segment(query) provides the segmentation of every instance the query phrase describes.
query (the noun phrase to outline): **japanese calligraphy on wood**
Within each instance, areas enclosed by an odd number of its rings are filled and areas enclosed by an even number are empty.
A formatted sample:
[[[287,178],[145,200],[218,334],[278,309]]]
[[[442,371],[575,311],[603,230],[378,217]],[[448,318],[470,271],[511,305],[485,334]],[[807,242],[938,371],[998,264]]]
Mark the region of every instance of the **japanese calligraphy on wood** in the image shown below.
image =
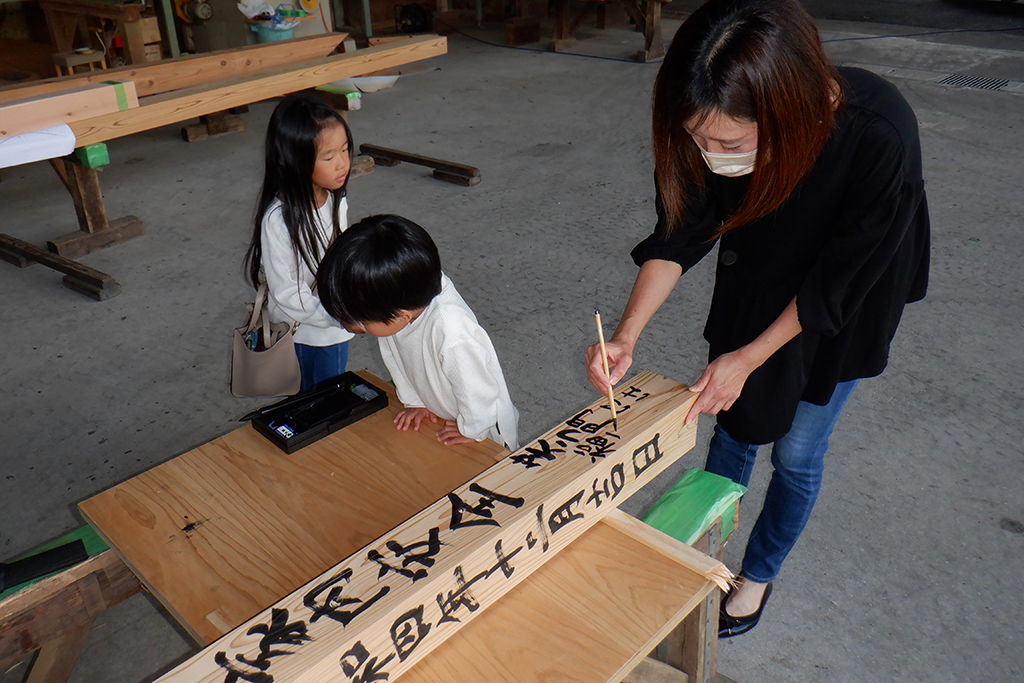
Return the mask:
[[[164,683],[204,682],[298,683],[367,683],[394,679],[608,513],[694,446],[697,426],[683,427],[683,419],[696,396],[682,385],[646,371],[618,388],[615,394],[620,430],[613,432],[607,398],[592,404],[312,581],[231,632],[159,680]]]

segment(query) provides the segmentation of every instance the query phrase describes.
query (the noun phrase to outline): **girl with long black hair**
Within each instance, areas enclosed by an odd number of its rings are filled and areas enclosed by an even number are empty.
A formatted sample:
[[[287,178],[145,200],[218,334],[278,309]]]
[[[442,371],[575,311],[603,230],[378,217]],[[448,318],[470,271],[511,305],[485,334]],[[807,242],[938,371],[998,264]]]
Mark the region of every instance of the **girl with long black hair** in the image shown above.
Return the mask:
[[[320,382],[344,372],[347,362],[348,342],[353,336],[327,313],[315,292],[316,270],[328,246],[347,226],[347,205],[346,192],[353,147],[351,132],[341,115],[316,96],[305,94],[284,98],[273,112],[268,128],[265,145],[265,175],[256,210],[253,237],[245,258],[248,279],[257,287],[264,281],[268,284],[268,309],[272,322],[287,322],[297,327],[293,336],[302,376],[301,390],[305,391]]]

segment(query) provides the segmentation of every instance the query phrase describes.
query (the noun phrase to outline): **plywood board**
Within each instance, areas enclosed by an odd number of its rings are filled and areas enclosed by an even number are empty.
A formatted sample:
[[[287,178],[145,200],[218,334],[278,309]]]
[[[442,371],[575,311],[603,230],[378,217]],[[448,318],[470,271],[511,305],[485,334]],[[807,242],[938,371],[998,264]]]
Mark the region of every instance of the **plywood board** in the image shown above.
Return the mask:
[[[123,558],[159,600],[202,643],[209,643],[321,573],[489,467],[509,452],[491,441],[446,448],[435,439],[437,425],[427,425],[418,432],[399,432],[391,422],[401,406],[391,385],[364,373],[359,373],[388,394],[390,407],[288,456],[247,425],[80,503],[83,516]]]
[[[120,113],[139,106],[134,85],[131,81],[107,82],[83,86],[69,90],[12,100],[0,105],[0,139],[112,113]]]
[[[260,676],[263,681],[284,680],[295,683],[354,680],[379,680],[398,676],[536,570],[695,445],[697,424],[685,426],[682,421],[697,395],[672,380],[647,372],[620,386],[616,398],[620,429],[613,432],[611,413],[603,398],[562,422],[532,442],[250,620],[161,679],[164,683],[205,682]]]
[[[150,97],[135,111],[102,116],[75,123],[71,126],[80,147],[192,118],[309,88],[319,85],[444,54],[447,50],[445,37],[427,35],[413,38],[407,41],[368,48],[332,57],[277,68],[254,76],[217,81],[213,84],[188,88]]]
[[[687,556],[660,552],[606,519],[599,522],[459,632],[454,634],[399,679],[403,683],[545,683],[560,682],[617,683],[716,586],[688,562]],[[667,667],[669,675],[660,681],[686,681],[686,674]]]
[[[286,65],[328,56],[347,36],[346,32],[328,34],[186,56],[148,64],[133,65],[96,72],[54,78],[22,85],[0,88],[0,102],[53,92],[113,79],[134,81],[138,97],[142,97],[260,72]]]

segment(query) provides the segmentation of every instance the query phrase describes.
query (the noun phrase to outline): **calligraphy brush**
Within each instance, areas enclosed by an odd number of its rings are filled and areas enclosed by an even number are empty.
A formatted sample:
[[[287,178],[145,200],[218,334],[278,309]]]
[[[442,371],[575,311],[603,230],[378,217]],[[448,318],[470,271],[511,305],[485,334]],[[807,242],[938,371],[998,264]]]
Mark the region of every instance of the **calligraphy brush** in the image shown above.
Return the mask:
[[[600,314],[599,309],[595,306],[595,316],[603,367],[605,373],[609,380],[608,395],[609,403],[613,421],[613,426],[616,432],[618,431],[617,417],[613,393],[613,389],[610,383],[610,374]]]

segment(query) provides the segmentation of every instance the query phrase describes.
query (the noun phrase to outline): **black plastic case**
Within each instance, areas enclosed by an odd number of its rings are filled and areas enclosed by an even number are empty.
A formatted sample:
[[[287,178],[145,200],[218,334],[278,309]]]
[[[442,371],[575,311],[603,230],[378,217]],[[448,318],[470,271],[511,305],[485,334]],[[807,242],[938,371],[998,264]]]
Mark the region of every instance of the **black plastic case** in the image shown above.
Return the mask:
[[[339,376],[321,383],[311,390],[296,395],[260,410],[252,419],[253,427],[286,453],[291,453],[386,407],[388,400],[386,393],[352,372],[346,372]]]

